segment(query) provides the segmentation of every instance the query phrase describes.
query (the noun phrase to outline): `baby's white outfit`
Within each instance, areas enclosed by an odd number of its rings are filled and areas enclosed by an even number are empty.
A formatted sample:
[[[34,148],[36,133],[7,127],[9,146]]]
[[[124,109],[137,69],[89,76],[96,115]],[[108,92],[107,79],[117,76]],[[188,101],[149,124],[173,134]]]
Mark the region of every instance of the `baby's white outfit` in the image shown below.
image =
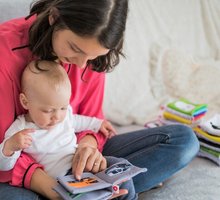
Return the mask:
[[[30,147],[22,150],[32,156],[37,162],[43,165],[46,172],[51,176],[55,178],[59,176],[65,175],[71,167],[74,153],[75,153],[77,146],[77,139],[75,133],[87,130],[90,130],[94,132],[98,132],[100,128],[103,121],[94,117],[89,117],[80,115],[72,114],[71,106],[68,106],[67,113],[65,119],[50,130],[41,129],[33,123],[25,121],[24,115],[20,115],[14,122],[6,132],[4,141],[0,145],[0,170],[7,171],[13,168],[15,164],[21,153],[21,151],[16,151],[12,156],[8,157],[4,155],[2,151],[5,141],[10,137],[16,133],[22,130],[31,128],[37,130],[33,133],[31,133],[32,139],[32,143]]]

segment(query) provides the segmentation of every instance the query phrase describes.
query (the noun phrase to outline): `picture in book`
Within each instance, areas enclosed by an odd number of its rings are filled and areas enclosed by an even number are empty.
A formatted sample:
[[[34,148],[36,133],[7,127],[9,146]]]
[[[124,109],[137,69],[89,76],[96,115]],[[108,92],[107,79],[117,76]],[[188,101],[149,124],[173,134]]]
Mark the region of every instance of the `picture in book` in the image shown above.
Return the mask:
[[[95,183],[99,183],[99,182],[96,178],[92,177],[85,177],[80,180],[74,180],[68,181],[68,184],[70,187],[81,188],[85,187],[90,186]]]

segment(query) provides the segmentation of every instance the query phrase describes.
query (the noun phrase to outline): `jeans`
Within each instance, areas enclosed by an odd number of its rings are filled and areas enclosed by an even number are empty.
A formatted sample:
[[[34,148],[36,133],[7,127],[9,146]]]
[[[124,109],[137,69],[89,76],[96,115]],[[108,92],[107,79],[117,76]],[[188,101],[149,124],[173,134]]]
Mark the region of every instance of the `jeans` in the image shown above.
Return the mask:
[[[4,183],[0,183],[0,199],[3,200],[44,200],[40,196],[33,192],[24,188],[15,187],[8,185],[10,184]]]
[[[123,157],[133,164],[140,167],[145,167],[149,170],[145,173],[142,173],[134,177],[133,181],[135,188],[135,193],[132,189],[128,189],[130,194],[139,193],[150,189],[165,180],[185,166],[195,157],[199,149],[199,143],[193,131],[189,127],[182,125],[170,125],[168,126],[160,127],[149,129],[145,129],[138,131],[118,135],[110,139],[104,146],[103,155],[108,156]],[[10,186],[7,184],[0,183],[0,199],[9,200],[43,200],[36,194],[23,188],[18,188]],[[126,182],[120,186],[122,188],[129,188],[131,183],[130,182]],[[124,200],[130,200],[129,197],[123,196],[117,199]]]
[[[159,184],[184,167],[195,157],[199,149],[199,143],[197,138],[191,128],[184,125],[170,125],[166,126],[149,129],[145,129],[133,132],[118,135],[112,138],[106,143],[103,151],[103,155],[107,156],[109,155],[117,157],[122,157],[126,159],[133,164],[140,167],[145,167],[149,170],[145,173],[141,173],[133,178],[136,193],[146,191]]]
[[[121,185],[120,183],[120,189],[126,189],[128,190],[128,194],[115,198],[113,199],[122,200],[136,200],[138,199],[138,195],[136,193],[135,188],[133,182],[133,180],[131,179],[127,181],[122,183]],[[106,157],[107,161],[107,163],[108,167],[118,162],[122,161],[122,158],[118,158],[109,156],[110,157]]]

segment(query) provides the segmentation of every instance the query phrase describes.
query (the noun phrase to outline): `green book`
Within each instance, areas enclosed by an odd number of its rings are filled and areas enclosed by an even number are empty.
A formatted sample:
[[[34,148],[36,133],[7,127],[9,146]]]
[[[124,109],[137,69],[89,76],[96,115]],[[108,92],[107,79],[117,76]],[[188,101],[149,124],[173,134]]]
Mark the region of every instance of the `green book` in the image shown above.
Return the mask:
[[[183,98],[180,98],[180,99],[167,104],[167,108],[168,107],[172,109],[181,113],[188,114],[186,115],[192,116],[196,116],[202,113],[205,113],[207,110],[207,104],[196,104],[189,101]]]
[[[202,146],[200,146],[201,150],[202,150],[208,153],[217,158],[220,158],[220,152],[216,151],[212,149],[210,149],[206,147]]]

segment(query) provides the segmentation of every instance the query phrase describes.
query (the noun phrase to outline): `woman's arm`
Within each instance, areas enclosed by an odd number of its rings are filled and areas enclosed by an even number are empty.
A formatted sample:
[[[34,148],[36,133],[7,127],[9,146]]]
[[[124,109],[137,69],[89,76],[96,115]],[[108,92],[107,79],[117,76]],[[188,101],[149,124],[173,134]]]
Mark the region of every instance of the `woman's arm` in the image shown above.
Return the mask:
[[[73,109],[73,112],[82,115],[103,119],[102,105],[103,101],[104,90],[105,74],[95,72],[88,68],[86,70],[82,79],[83,70],[73,65],[69,73],[70,80],[73,88],[72,93],[71,101],[70,103]],[[83,171],[87,171],[98,172],[100,169],[104,169],[106,166],[106,161],[101,152],[106,141],[106,137],[100,132],[98,133],[94,133],[91,131],[85,131],[83,132],[77,133],[78,145],[73,161],[73,172],[76,177],[80,177]]]
[[[42,169],[38,168],[36,168],[31,178],[31,180],[30,189],[35,192],[40,194],[49,199],[56,200],[60,200],[62,199],[52,188],[56,186],[58,184],[56,180],[53,178],[47,175]]]
[[[12,80],[12,78],[7,70],[7,68],[1,65],[0,68],[0,94],[1,98],[0,109],[0,142],[2,142],[5,136],[6,131],[13,122],[18,114],[18,113],[22,113],[19,106],[19,102],[17,94],[19,93],[18,88],[16,84],[16,80]],[[15,186],[22,187],[30,188],[30,180],[33,173],[36,168],[42,168],[42,166],[35,162],[35,160],[28,155],[23,153],[21,153],[21,155],[18,159],[12,171],[5,172],[1,171],[0,172],[0,182],[10,182],[10,184]]]
[[[8,129],[10,125],[14,122],[16,113],[16,106],[14,100],[15,100],[14,97],[13,87],[14,89],[13,81],[12,81],[7,73],[2,71],[1,68],[3,68],[4,67],[0,66],[0,93],[1,98],[0,109],[0,141],[1,143],[4,139],[6,130]]]
[[[83,72],[84,71],[76,66],[74,64],[68,74],[72,85],[73,91],[72,89],[72,94],[70,103],[73,109],[73,112],[77,114],[84,115],[92,117],[96,117],[102,119],[104,118],[102,109],[104,92],[105,77],[105,73],[100,73],[92,71],[90,68],[87,68],[83,76],[84,77],[81,77]],[[77,136],[78,142],[87,135],[91,135],[96,139],[98,151],[102,151],[104,145],[106,141],[106,137],[100,132],[98,133],[94,133],[91,131],[86,131],[78,133],[77,132]]]

